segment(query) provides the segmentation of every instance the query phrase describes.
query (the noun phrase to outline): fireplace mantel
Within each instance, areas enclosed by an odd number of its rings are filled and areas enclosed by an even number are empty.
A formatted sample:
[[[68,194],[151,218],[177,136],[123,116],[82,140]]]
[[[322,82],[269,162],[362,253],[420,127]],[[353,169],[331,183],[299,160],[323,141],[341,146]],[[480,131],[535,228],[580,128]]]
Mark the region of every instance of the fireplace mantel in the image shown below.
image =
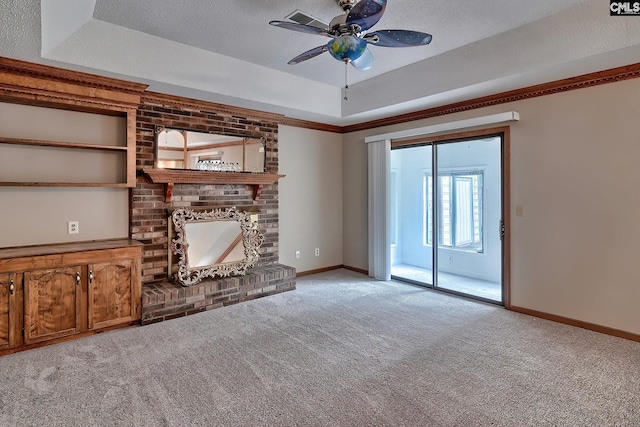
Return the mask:
[[[253,187],[253,196],[254,200],[258,200],[264,184],[269,185],[276,183],[281,178],[286,177],[284,175],[269,173],[239,172],[228,172],[212,171],[190,170],[166,169],[142,169],[143,173],[154,183],[160,183],[165,184],[165,202],[169,202],[172,196],[174,184],[215,184],[228,185],[232,184],[249,185]]]

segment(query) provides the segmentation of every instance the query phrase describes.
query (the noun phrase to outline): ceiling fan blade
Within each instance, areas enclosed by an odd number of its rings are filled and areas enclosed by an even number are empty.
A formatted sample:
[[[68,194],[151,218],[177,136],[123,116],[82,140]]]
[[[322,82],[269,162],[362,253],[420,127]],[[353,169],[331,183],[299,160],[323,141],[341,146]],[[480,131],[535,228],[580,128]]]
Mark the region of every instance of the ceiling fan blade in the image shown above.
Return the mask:
[[[385,10],[387,1],[385,0],[362,0],[352,7],[347,16],[346,21],[346,25],[358,25],[362,30],[366,30],[372,27],[380,20]]]
[[[324,29],[306,25],[291,22],[281,21],[274,20],[274,21],[269,22],[269,24],[278,27],[299,32],[320,35],[324,36],[328,36],[328,29]]]
[[[287,64],[294,65],[307,60],[315,57],[327,51],[329,46],[324,45],[312,49],[301,54],[290,60]]]
[[[357,69],[361,71],[367,71],[373,67],[373,56],[368,47],[363,54],[358,58],[349,62],[353,65]]]
[[[415,31],[403,30],[379,30],[365,35],[364,38],[367,42],[376,46],[387,47],[407,47],[425,45],[429,44],[432,40],[432,35],[425,33]]]

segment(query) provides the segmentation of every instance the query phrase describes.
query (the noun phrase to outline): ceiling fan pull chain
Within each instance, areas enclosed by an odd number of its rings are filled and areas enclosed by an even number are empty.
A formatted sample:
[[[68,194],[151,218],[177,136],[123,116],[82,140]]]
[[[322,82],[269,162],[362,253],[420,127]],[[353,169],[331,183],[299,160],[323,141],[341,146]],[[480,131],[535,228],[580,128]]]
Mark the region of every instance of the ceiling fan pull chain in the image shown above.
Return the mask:
[[[348,93],[347,95],[348,89],[348,65],[349,65],[347,61],[345,61],[345,81],[344,94],[344,98],[342,98],[346,101],[348,101]]]

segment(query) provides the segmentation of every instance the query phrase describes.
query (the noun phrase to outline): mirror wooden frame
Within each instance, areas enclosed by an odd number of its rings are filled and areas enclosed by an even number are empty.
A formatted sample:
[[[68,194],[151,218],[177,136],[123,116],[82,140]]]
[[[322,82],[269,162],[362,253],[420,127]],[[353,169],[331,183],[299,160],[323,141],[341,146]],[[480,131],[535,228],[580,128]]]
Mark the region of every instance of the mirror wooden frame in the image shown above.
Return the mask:
[[[161,125],[156,125],[154,132],[154,168],[159,169],[190,170],[200,170],[200,169],[187,167],[187,163],[186,152],[189,151],[189,134],[194,135],[207,136],[234,140],[233,141],[213,143],[202,148],[214,149],[216,145],[222,147],[227,147],[230,145],[242,145],[242,150],[240,170],[234,172],[253,173],[259,172],[264,173],[266,165],[266,138],[262,137],[255,137],[255,138],[239,135],[223,133],[217,134],[205,131],[168,127]],[[181,159],[161,159],[160,153],[161,149],[160,136],[163,132],[175,132],[181,135],[185,150],[185,156]],[[182,162],[182,166],[173,167],[160,165],[164,161]],[[253,146],[258,146],[260,154],[253,156],[249,149]],[[249,166],[257,162],[259,169],[254,166]],[[193,146],[192,150],[199,150],[198,146]]]
[[[173,254],[179,256],[176,278],[183,286],[192,286],[209,277],[225,277],[237,275],[244,275],[247,269],[253,267],[259,259],[259,249],[264,241],[264,236],[258,228],[258,223],[251,220],[251,213],[233,208],[217,209],[209,211],[197,211],[185,208],[176,209],[170,214],[177,237],[171,241],[171,250]],[[242,240],[244,247],[244,259],[238,262],[232,262],[199,267],[193,267],[189,266],[188,251],[189,245],[185,225],[191,223],[210,222],[214,221],[237,221],[241,230]]]

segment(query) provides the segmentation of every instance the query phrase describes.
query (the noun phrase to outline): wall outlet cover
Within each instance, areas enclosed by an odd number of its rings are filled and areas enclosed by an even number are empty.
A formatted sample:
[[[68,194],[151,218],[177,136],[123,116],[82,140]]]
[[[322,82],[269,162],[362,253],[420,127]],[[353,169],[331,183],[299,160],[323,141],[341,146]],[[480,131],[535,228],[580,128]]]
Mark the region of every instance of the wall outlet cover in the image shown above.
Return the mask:
[[[68,224],[68,234],[79,234],[79,222],[77,221],[69,221]]]

